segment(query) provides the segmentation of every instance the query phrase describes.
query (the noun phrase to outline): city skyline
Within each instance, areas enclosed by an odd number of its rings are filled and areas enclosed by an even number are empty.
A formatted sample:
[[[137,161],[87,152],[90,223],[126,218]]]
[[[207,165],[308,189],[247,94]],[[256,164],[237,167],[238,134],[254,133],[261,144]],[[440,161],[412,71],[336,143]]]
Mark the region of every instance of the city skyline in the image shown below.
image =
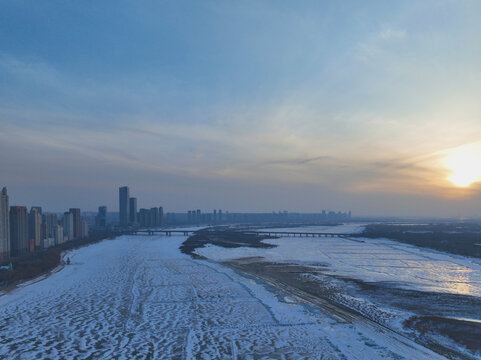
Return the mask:
[[[72,204],[94,211],[97,199],[112,209],[116,207],[116,194],[110,191],[126,182],[137,189],[137,197],[151,207],[160,202],[173,211],[195,208],[229,208],[235,211],[270,211],[275,208],[310,213],[325,208],[350,209],[360,215],[481,217],[481,106],[478,98],[481,91],[481,3],[470,1],[427,1],[419,2],[303,2],[275,1],[231,3],[209,1],[68,3],[0,2],[0,158],[3,180],[19,203],[45,203],[50,210],[61,210]]]
[[[318,207],[310,211],[301,209],[277,208],[267,208],[263,207],[255,208],[236,209],[228,206],[223,207],[219,206],[207,207],[197,206],[187,202],[185,207],[177,205],[167,208],[167,213],[187,213],[191,208],[200,209],[206,213],[213,212],[222,208],[233,213],[263,213],[284,212],[304,214],[320,214],[324,211],[344,212],[345,211],[354,212],[356,217],[376,217],[423,218],[481,218],[481,211],[478,215],[477,209],[470,215],[466,215],[458,212],[448,213],[433,213],[429,214],[409,213],[399,213],[393,212],[385,214],[381,213],[358,212],[354,210],[335,205],[331,207],[319,205]],[[95,204],[84,201],[73,202],[77,204],[81,203],[85,206],[76,206],[82,209],[82,213],[98,213],[99,207],[107,207],[110,213],[120,214],[119,205],[119,189],[124,186],[120,186],[116,189],[110,189],[109,196],[104,196],[108,201],[99,202]],[[62,214],[65,210],[61,208],[57,209],[44,204],[49,204],[51,199],[38,196],[38,200],[19,200],[14,196],[12,204],[12,192],[10,188],[15,186],[6,186],[10,195],[10,206],[25,206],[27,209],[36,207],[42,203],[46,213]],[[151,198],[142,199],[142,206],[148,209],[160,203],[166,203],[159,198],[159,201]],[[70,207],[68,199],[65,199],[66,208]],[[136,189],[136,194],[143,193],[142,189]],[[129,197],[129,200],[138,200],[138,196],[134,197]],[[409,203],[409,198],[404,200]],[[450,204],[453,204],[452,199],[450,199]],[[27,199],[25,196],[19,198]],[[136,208],[140,211],[140,206]],[[103,193],[99,193],[101,197]]]
[[[0,264],[3,270],[8,262],[7,268],[11,270],[12,258],[16,261],[25,257],[38,255],[51,248],[62,247],[64,243],[70,242],[69,246],[78,241],[90,241],[114,234],[133,234],[142,229],[148,233],[161,227],[168,237],[172,231],[165,230],[165,226],[194,225],[198,226],[202,224],[208,226],[235,224],[265,224],[316,223],[328,226],[337,221],[345,221],[349,222],[353,220],[351,211],[346,212],[325,210],[314,214],[289,213],[288,211],[281,211],[269,213],[238,213],[220,209],[204,212],[200,209],[189,210],[182,213],[168,212],[164,213],[163,206],[147,208],[138,208],[137,198],[130,196],[130,187],[125,185],[118,188],[118,199],[119,209],[118,216],[109,217],[108,208],[104,205],[98,206],[98,211],[94,217],[88,215],[89,211],[83,211],[79,208],[70,208],[62,214],[48,211],[42,206],[31,206],[29,212],[27,206],[10,205],[10,198],[7,188],[3,187],[0,193]],[[92,226],[93,238],[89,237],[89,226]]]
[[[130,196],[130,186],[119,186],[117,193],[117,208],[111,209],[107,212],[119,215],[118,224],[124,226],[133,224],[137,222],[136,218],[139,214],[141,210],[152,210],[156,209],[161,210],[164,214],[164,206],[158,208],[154,206],[139,207],[137,202],[138,198]],[[43,216],[47,216],[46,220],[54,224],[54,221],[47,217],[53,215],[78,213],[79,208],[69,208],[69,211],[59,210],[53,210],[42,206],[38,206],[38,202],[35,202],[36,205],[31,205],[32,201],[19,205],[16,202],[12,204],[9,196],[5,196],[1,198],[6,204],[7,209],[9,204],[13,207],[22,207],[29,208],[33,211],[37,211]],[[201,211],[204,214],[211,214],[215,217],[218,212],[222,215],[222,212],[229,215],[229,210],[217,208],[210,209],[204,208],[198,208],[191,210],[192,206],[185,209],[168,211],[167,213],[178,214],[184,214],[184,215]],[[289,213],[289,211],[284,209],[273,209],[265,211],[230,211],[234,214],[260,214],[283,213]],[[324,214],[328,212],[333,213],[342,213],[351,216],[351,211],[342,212],[339,208],[332,209],[328,208],[324,208],[314,212],[290,212],[296,214]],[[81,210],[80,214],[85,213],[95,213],[98,215],[102,213],[102,218],[105,222],[106,217],[108,206],[104,205],[98,205],[96,211],[89,208]],[[121,203],[128,199],[128,205],[125,209],[128,214],[128,221],[121,221]],[[2,194],[7,192],[7,186],[3,187]],[[44,200],[39,203],[44,203]],[[135,211],[132,213],[132,208]],[[94,219],[94,222],[98,221]]]

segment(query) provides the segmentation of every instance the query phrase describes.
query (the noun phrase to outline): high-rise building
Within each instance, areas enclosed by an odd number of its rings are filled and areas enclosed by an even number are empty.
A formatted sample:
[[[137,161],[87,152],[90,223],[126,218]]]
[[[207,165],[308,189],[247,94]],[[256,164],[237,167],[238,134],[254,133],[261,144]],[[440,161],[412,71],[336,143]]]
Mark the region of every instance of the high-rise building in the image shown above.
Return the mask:
[[[28,232],[27,209],[25,206],[11,206],[9,214],[10,226],[10,247],[12,256],[18,256],[23,255],[27,253],[29,249]]]
[[[57,224],[56,224],[54,228],[54,233],[55,245],[58,245],[63,243],[64,241],[63,227],[61,225]]]
[[[152,225],[151,212],[149,209],[141,208],[139,211],[139,223],[141,226],[148,227]]]
[[[42,221],[42,216],[38,208],[39,207],[32,207],[28,217],[28,234],[29,242],[33,242],[35,249],[39,249],[43,246],[41,233]]]
[[[95,225],[100,228],[105,228],[107,224],[107,207],[105,206],[99,206],[97,215],[96,216],[95,221]]]
[[[48,231],[48,226],[46,221],[42,221],[41,226],[41,246],[44,248],[49,247],[45,245],[48,243],[49,236]]]
[[[10,232],[9,209],[9,199],[6,187],[4,187],[0,193],[0,264],[8,262],[10,255]]]
[[[154,207],[150,209],[150,226],[155,226],[159,225],[159,209],[156,207]]]
[[[43,214],[43,219],[44,219],[41,225],[41,240],[42,246],[43,248],[47,248],[55,245],[56,243],[55,241],[54,228],[57,224],[57,215],[55,214]]]
[[[158,225],[162,226],[164,223],[164,215],[163,208],[161,205],[159,208],[159,221]]]
[[[119,222],[120,226],[124,227],[128,226],[129,220],[130,220],[129,211],[129,186],[119,187]]]
[[[44,221],[47,223],[47,237],[51,238],[55,238],[54,237],[55,228],[58,223],[58,217],[56,213],[44,213],[43,216]]]
[[[132,197],[130,198],[129,199],[129,223],[133,225],[135,225],[137,222],[137,198]]]
[[[74,233],[73,214],[70,212],[65,212],[63,218],[63,223],[64,241],[70,241],[74,239]]]
[[[73,239],[77,239],[81,237],[81,210],[78,208],[70,208],[69,211],[72,214],[73,218]]]
[[[80,238],[84,238],[88,237],[88,224],[86,220],[81,220],[81,229]]]

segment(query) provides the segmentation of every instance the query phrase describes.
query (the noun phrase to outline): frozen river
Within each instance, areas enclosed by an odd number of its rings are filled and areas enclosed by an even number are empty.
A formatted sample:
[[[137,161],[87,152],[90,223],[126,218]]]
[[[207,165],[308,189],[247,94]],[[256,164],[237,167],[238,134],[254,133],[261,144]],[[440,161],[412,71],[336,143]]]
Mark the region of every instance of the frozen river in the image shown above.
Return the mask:
[[[271,231],[302,232],[351,233],[351,237],[285,237],[263,240],[276,247],[259,248],[249,247],[227,248],[209,244],[205,247],[196,249],[196,253],[210,259],[228,263],[265,281],[273,282],[276,287],[284,286],[286,290],[299,296],[311,295],[350,309],[362,316],[383,325],[455,359],[481,359],[481,315],[479,311],[481,304],[481,260],[413,246],[386,239],[369,239],[358,236],[363,228],[362,224],[345,224],[338,226],[313,226],[302,228],[290,228],[262,229]]]
[[[326,269],[325,273],[345,277],[358,279],[367,282],[387,283],[400,288],[481,297],[481,259],[467,258],[409,245],[387,239],[347,238],[317,238],[284,237],[277,239],[271,239],[264,241],[278,246],[270,249],[240,248],[231,249],[214,246],[196,250],[197,253],[216,260],[224,260],[243,257],[260,256],[270,261],[296,263],[311,266],[321,266]],[[263,229],[265,230],[307,232],[358,233],[363,229],[362,225],[352,224],[330,227],[322,226],[316,227]]]
[[[367,325],[345,322],[313,308],[301,305],[294,299],[212,261],[195,260],[177,250],[185,237],[150,237],[134,236],[108,240],[70,253],[71,264],[46,279],[23,287],[0,297],[0,358],[17,359],[59,358],[92,359],[365,359],[438,359],[438,355],[389,331]]]

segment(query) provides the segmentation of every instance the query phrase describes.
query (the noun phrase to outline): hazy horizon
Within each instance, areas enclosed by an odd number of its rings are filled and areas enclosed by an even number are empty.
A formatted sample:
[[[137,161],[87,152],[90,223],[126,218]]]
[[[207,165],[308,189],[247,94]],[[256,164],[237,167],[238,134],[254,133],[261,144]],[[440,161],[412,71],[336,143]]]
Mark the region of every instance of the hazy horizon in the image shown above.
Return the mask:
[[[355,216],[408,216],[481,217],[481,26],[481,1],[365,2],[330,2],[248,1],[238,2],[195,1],[157,2],[106,1],[99,3],[0,1],[0,186],[8,186],[11,205],[40,205],[51,211],[64,211],[71,206],[93,211],[101,204],[116,212],[118,208],[118,187],[128,184],[140,207],[164,206],[166,213],[195,209],[264,212],[287,210],[293,212],[352,211]]]

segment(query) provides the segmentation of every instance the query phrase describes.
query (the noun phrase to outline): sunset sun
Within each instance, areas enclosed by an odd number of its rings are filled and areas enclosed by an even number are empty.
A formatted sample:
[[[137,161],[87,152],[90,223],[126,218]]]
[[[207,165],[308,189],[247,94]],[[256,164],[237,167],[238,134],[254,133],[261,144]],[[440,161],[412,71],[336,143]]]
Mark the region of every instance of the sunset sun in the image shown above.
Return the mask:
[[[462,150],[449,155],[445,160],[446,166],[451,172],[450,176],[448,178],[456,187],[468,187],[472,184],[481,180],[481,156],[478,151]]]

